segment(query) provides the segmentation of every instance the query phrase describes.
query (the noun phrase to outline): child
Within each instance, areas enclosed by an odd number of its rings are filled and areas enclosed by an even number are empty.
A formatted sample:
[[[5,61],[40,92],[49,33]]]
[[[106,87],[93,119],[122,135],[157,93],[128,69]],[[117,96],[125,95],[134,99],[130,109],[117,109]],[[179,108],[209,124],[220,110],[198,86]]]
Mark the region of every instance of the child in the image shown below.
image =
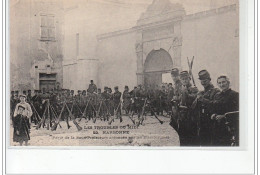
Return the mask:
[[[17,115],[15,116],[13,116],[13,128],[14,126],[13,141],[15,142],[19,142],[21,147],[23,143],[24,140],[26,147],[28,144],[28,140],[30,140],[29,131],[29,127],[27,121],[27,116],[23,115],[25,110],[25,107],[21,105],[20,104],[17,108]]]

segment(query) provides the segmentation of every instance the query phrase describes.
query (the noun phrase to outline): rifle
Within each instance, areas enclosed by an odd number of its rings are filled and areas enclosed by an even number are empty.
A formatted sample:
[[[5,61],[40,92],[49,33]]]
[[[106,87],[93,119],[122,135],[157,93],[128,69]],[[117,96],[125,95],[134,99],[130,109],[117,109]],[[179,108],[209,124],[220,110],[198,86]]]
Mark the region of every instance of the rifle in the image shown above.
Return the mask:
[[[192,79],[193,85],[196,87],[195,81],[192,73],[192,68],[194,59],[194,55],[192,58],[192,60],[190,63],[188,56],[187,59],[189,69],[189,73]]]
[[[36,127],[37,131],[41,126],[42,124],[44,128],[44,124],[46,116],[45,114],[47,110],[47,107],[45,107],[43,115],[41,119],[41,120]]]
[[[40,116],[34,106],[33,103],[30,103],[30,104],[35,112],[35,113],[37,117],[36,118],[36,119],[38,123],[41,119]]]
[[[150,105],[149,106],[149,107],[151,111],[151,113],[152,111],[155,117],[160,123],[161,124],[165,123],[164,122],[160,120]]]
[[[58,116],[52,105],[50,106],[56,120],[57,120]],[[62,127],[59,123],[60,128],[62,128]]]
[[[84,115],[85,116],[86,111],[90,101],[90,99],[88,100],[83,112],[81,118],[80,116],[79,123],[82,119]]]
[[[145,98],[144,104],[142,108],[140,119],[137,124],[137,126],[138,126],[143,123],[144,117],[143,116],[145,109],[146,104],[147,102],[147,98]]]
[[[71,112],[69,108],[65,102],[65,105],[69,113],[69,114],[73,121],[73,124],[77,127],[78,131],[82,130],[82,127],[79,126],[75,119],[75,117]]]
[[[59,124],[62,114],[65,108],[65,103],[64,103],[61,111],[58,118],[57,118],[55,123],[54,124],[51,129],[51,131],[53,131],[57,129],[57,125]]]

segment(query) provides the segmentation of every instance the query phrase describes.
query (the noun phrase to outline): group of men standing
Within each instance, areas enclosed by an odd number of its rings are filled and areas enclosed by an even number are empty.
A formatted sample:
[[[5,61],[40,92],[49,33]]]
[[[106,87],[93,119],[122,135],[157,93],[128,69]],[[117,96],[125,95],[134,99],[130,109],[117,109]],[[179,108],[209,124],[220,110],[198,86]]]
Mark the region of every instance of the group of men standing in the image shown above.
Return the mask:
[[[188,146],[222,146],[239,145],[239,128],[238,130],[239,122],[239,94],[230,88],[230,82],[227,76],[220,76],[217,78],[217,82],[219,89],[213,86],[209,72],[206,70],[201,70],[198,74],[200,82],[204,89],[202,91],[198,91],[197,87],[191,83],[192,77],[188,71],[183,71],[179,73],[178,69],[173,69],[172,72],[173,81],[175,82],[175,93],[173,97],[173,105],[171,125],[175,128],[179,135],[181,145]]]
[[[73,90],[65,89],[54,89],[49,91],[43,90],[35,90],[33,96],[31,90],[23,91],[23,95],[27,98],[26,100],[31,107],[33,112],[32,117],[28,117],[36,124],[39,123],[42,118],[48,114],[50,125],[56,120],[66,120],[68,128],[70,128],[69,121],[72,116],[76,118],[85,118],[94,122],[98,119],[106,121],[110,124],[117,118],[122,122],[122,110],[131,118],[135,113],[138,117],[138,120],[132,122],[136,124],[142,124],[143,116],[148,114],[149,112],[153,115],[166,115],[171,116],[170,125],[178,132],[181,146],[221,146],[238,145],[239,141],[238,128],[239,94],[229,88],[230,84],[228,77],[224,76],[218,77],[217,82],[219,89],[214,87],[211,81],[210,74],[205,69],[199,72],[199,79],[205,90],[199,91],[195,85],[191,83],[192,77],[188,71],[180,71],[175,67],[171,72],[172,77],[174,84],[169,83],[167,86],[145,86],[139,85],[132,90],[126,85],[122,94],[117,86],[114,87],[114,93],[110,87],[104,87],[103,93],[95,84],[92,79],[87,90],[79,90],[75,96]],[[11,116],[13,116],[16,106],[20,103],[18,91],[11,91]],[[46,112],[47,107],[51,112]],[[63,111],[65,105],[67,110]]]

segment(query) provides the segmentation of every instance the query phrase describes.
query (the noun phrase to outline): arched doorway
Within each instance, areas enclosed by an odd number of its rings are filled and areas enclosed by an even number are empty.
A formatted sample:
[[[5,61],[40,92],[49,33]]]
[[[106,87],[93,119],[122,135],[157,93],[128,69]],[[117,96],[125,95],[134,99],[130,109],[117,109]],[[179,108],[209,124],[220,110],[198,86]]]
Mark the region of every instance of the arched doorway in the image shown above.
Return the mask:
[[[145,86],[150,85],[154,86],[155,85],[161,85],[162,81],[162,74],[167,73],[169,73],[173,67],[173,62],[171,57],[169,53],[163,49],[159,49],[161,50],[153,50],[148,54],[144,64],[144,84]]]

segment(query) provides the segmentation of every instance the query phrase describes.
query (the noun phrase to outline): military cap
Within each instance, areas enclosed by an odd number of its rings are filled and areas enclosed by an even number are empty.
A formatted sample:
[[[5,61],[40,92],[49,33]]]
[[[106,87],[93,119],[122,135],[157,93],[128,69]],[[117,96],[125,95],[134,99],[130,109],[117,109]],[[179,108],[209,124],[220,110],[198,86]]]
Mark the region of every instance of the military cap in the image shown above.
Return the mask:
[[[172,85],[172,83],[169,83],[169,85]]]
[[[24,89],[23,94],[26,94],[26,91]]]
[[[25,110],[25,107],[21,105],[20,106],[19,104],[18,109],[21,108],[24,110]]]
[[[202,70],[198,73],[199,77],[200,80],[211,79],[210,76],[209,72],[206,70]]]
[[[12,94],[14,94],[14,91],[11,91]]]
[[[107,90],[109,88],[106,86],[105,85],[104,90]]]
[[[86,90],[81,91],[84,93],[86,93]]]
[[[184,71],[180,72],[180,78],[185,78],[190,77],[188,71]]]
[[[74,90],[70,90],[70,92],[74,92]]]
[[[171,71],[171,75],[176,76],[180,75],[179,74],[179,69],[177,68],[173,68]]]
[[[129,89],[129,87],[127,86],[125,86],[125,89]]]
[[[134,86],[134,90],[135,89],[138,87]]]
[[[31,92],[30,88],[28,91],[29,92]]]
[[[114,89],[118,89],[118,86],[115,86]]]
[[[25,98],[28,97],[24,94],[22,94],[18,97],[23,97]]]
[[[17,90],[14,92],[17,94],[20,92]]]
[[[81,90],[76,91],[79,92],[81,92]]]

